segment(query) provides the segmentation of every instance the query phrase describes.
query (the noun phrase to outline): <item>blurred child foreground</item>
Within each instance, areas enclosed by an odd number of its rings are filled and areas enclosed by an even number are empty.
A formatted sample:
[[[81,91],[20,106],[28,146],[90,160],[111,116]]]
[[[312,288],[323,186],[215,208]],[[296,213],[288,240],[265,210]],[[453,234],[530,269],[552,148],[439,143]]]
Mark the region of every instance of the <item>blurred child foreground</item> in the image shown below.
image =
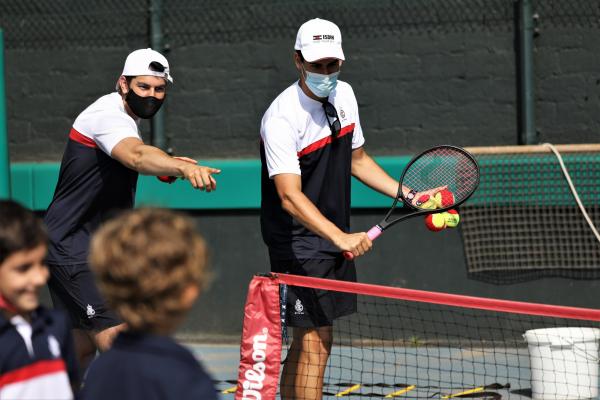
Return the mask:
[[[42,222],[33,213],[14,202],[5,200],[0,202],[0,399],[73,399],[73,390],[79,383],[79,375],[72,341],[70,325],[62,312],[48,310],[41,306],[39,300],[39,291],[47,282],[49,275],[48,269],[44,263],[47,247],[47,235]]]
[[[83,399],[217,399],[216,392],[211,379],[191,353],[169,336],[175,332],[207,281],[205,243],[188,218],[171,211],[158,209],[137,209],[125,213],[105,224],[94,236],[91,247],[90,264],[97,278],[99,286],[109,305],[126,323],[127,329],[119,334],[110,350],[102,354],[89,366],[82,392]]]

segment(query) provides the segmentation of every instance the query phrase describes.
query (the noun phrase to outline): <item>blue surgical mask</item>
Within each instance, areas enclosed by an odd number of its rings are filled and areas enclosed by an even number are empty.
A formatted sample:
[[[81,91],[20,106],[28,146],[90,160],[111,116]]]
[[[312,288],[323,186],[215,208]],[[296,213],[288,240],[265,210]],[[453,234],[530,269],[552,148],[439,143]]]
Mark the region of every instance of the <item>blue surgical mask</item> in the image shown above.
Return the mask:
[[[305,78],[305,82],[307,86],[312,93],[318,97],[323,98],[328,97],[330,93],[334,90],[337,85],[337,78],[339,74],[339,71],[328,75],[319,74],[310,72],[305,70],[306,77]]]

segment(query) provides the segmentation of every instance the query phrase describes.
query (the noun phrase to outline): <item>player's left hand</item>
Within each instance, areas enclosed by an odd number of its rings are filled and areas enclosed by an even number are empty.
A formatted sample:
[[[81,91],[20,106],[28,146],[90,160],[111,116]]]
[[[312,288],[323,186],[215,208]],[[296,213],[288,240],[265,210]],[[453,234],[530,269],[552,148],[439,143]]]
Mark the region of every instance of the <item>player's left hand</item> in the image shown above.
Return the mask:
[[[424,196],[428,196],[429,198],[433,198],[435,194],[447,188],[447,186],[441,186],[434,188],[419,192],[416,193],[411,201],[414,205],[419,206],[418,201],[424,197]]]

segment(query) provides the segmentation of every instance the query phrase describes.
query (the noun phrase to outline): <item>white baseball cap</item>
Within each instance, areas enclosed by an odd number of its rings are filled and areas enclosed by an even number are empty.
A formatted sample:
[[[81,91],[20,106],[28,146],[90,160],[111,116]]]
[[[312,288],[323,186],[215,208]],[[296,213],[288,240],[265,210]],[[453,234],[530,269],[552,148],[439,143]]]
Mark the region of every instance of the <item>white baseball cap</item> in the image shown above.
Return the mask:
[[[341,32],[337,25],[332,22],[323,19],[315,18],[306,22],[299,28],[294,48],[301,51],[302,55],[306,61],[311,62],[325,58],[336,58],[341,60],[345,60],[342,48],[342,43]]]
[[[126,58],[122,74],[122,76],[148,76],[146,75],[161,77],[172,83],[173,79],[170,73],[169,65],[167,59],[160,53],[150,48],[140,49],[131,52]]]

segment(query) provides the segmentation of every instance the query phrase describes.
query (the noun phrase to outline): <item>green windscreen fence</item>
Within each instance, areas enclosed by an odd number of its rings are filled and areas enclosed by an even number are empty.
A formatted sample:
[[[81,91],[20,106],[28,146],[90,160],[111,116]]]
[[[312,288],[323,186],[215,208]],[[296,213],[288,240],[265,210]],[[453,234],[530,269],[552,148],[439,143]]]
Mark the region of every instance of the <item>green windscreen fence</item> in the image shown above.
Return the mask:
[[[518,146],[506,148],[472,148],[481,169],[481,184],[474,194],[460,209],[461,221],[460,228],[464,246],[467,271],[470,278],[498,284],[506,284],[544,277],[556,276],[577,279],[600,279],[600,243],[576,202],[557,157],[543,146]],[[260,161],[255,159],[240,160],[210,160],[209,165],[222,169],[216,191],[209,194],[192,189],[188,183],[180,180],[170,186],[152,177],[140,177],[136,199],[136,204],[195,210],[259,209],[260,205]],[[574,187],[594,226],[600,226],[600,145],[565,145],[558,146]],[[13,197],[34,210],[45,210],[51,200],[58,175],[59,163],[14,163],[11,168]],[[390,199],[355,181],[352,185],[352,207],[357,208],[387,208],[392,204]],[[399,177],[410,156],[397,157],[377,157],[378,161],[391,176]]]
[[[179,180],[172,184],[163,183],[152,176],[140,176],[136,196],[136,205],[164,207],[188,210],[219,210],[256,209],[260,208],[261,172],[260,159],[215,159],[201,161],[202,165],[209,165],[222,170],[221,174],[215,176],[217,180],[217,190],[211,193],[195,190],[185,181]],[[12,163],[11,168],[13,198],[32,209],[41,211],[46,209],[50,203],[58,177],[60,163]],[[391,206],[391,199],[374,191],[354,179],[352,185],[352,207],[357,208],[378,208]],[[400,174],[409,160],[411,156],[401,156],[397,157],[376,157],[377,161],[391,176],[399,178]]]
[[[579,279],[600,279],[600,244],[591,227],[577,203],[556,155],[543,146],[522,146],[518,148],[474,149],[484,154],[476,154],[481,170],[481,182],[477,191],[465,206],[461,208],[462,233],[469,276],[476,279],[499,284],[511,283],[543,277],[555,276]],[[559,146],[559,150],[574,187],[594,226],[600,226],[600,145],[578,146]]]

